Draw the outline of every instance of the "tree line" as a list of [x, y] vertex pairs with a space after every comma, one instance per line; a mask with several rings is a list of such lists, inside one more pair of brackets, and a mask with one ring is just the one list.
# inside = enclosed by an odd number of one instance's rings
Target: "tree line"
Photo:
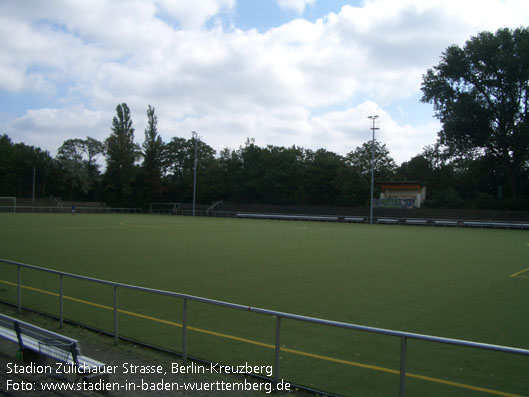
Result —
[[[312, 150], [296, 146], [286, 147], [270, 145], [260, 148], [250, 137], [237, 149], [224, 148], [219, 154], [207, 143], [195, 138], [174, 137], [165, 143], [158, 132], [158, 121], [155, 108], [149, 105], [146, 112], [147, 122], [142, 146], [135, 143], [135, 133], [130, 110], [126, 103], [118, 104], [109, 135], [103, 142], [93, 138], [65, 140], [53, 158], [47, 151], [20, 143], [13, 143], [7, 135], [0, 136], [0, 196], [31, 197], [33, 186], [38, 198], [52, 195], [75, 201], [104, 201], [113, 206], [147, 207], [152, 202], [192, 202], [196, 144], [197, 158], [197, 202], [206, 204], [218, 200], [248, 203], [291, 205], [365, 206], [369, 203], [372, 141], [368, 141], [343, 156], [324, 149]], [[494, 33], [483, 32], [468, 40], [464, 47], [451, 46], [442, 54], [440, 63], [427, 71], [422, 82], [423, 102], [432, 104], [442, 124], [436, 143], [425, 147], [422, 152], [398, 166], [383, 143], [375, 141], [375, 181], [417, 181], [427, 186], [427, 207], [436, 208], [529, 209], [529, 30], [523, 27], [513, 30], [501, 29]]]

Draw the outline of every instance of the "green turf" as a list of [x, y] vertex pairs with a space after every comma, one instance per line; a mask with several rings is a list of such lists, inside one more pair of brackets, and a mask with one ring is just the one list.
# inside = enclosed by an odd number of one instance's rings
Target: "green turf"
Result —
[[[0, 214], [0, 258], [8, 259], [92, 277], [201, 296], [252, 306], [358, 324], [524, 348], [529, 348], [527, 312], [525, 305], [529, 297], [529, 278], [509, 276], [529, 267], [529, 234], [525, 231], [396, 226], [135, 215], [112, 215]], [[529, 358], [458, 348], [409, 340], [408, 372], [470, 385], [529, 396], [526, 374]], [[400, 341], [395, 338], [348, 331], [284, 320], [282, 324], [282, 345], [287, 348], [355, 362], [395, 369], [399, 368]], [[295, 382], [346, 395], [396, 395], [399, 376], [282, 352], [281, 375]], [[274, 345], [274, 318], [191, 302], [188, 308], [190, 326]], [[189, 334], [189, 354], [225, 362], [273, 363], [273, 350], [198, 332]], [[131, 291], [119, 290], [119, 308], [176, 322], [181, 322], [182, 304], [179, 300]], [[120, 333], [145, 339], [179, 351], [181, 344], [180, 328], [120, 314]], [[74, 280], [65, 280], [65, 294], [112, 307], [112, 288]], [[68, 300], [65, 304], [65, 316], [112, 330], [112, 312]], [[422, 380], [408, 379], [408, 395], [483, 395], [479, 392]], [[36, 292], [23, 290], [23, 303], [53, 313], [58, 311], [57, 298]], [[23, 284], [57, 292], [58, 279], [31, 271], [23, 271]], [[0, 298], [14, 301], [15, 289], [4, 284], [0, 288]], [[1, 279], [16, 281], [14, 269], [0, 264]]]

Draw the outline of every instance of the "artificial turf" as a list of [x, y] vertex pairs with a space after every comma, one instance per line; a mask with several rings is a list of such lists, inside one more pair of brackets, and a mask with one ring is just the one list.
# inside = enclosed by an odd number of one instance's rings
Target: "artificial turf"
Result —
[[[138, 215], [0, 214], [0, 258], [102, 279], [189, 294], [256, 307], [357, 324], [529, 349], [527, 310], [525, 306], [529, 296], [529, 272], [509, 277], [529, 267], [529, 235], [526, 231], [332, 223]], [[281, 344], [286, 349], [328, 357], [335, 361], [284, 351], [281, 355], [281, 376], [296, 383], [345, 395], [395, 395], [398, 389], [398, 376], [381, 370], [358, 367], [338, 360], [396, 370], [399, 366], [400, 342], [397, 338], [369, 334], [284, 320], [282, 324]], [[529, 386], [525, 376], [529, 358], [409, 340], [408, 373], [520, 395], [529, 395]], [[241, 339], [274, 345], [274, 318], [192, 302], [188, 302], [188, 324], [199, 330], [190, 332], [188, 353], [214, 361], [273, 363], [273, 350]], [[119, 309], [181, 323], [182, 300], [134, 291], [119, 290]], [[180, 329], [172, 325], [120, 314], [120, 333], [181, 351]], [[65, 317], [112, 330], [112, 311], [68, 300], [65, 304]], [[111, 287], [66, 279], [65, 295], [112, 307]], [[429, 380], [408, 378], [408, 395], [479, 395], [483, 392]], [[24, 269], [21, 283], [37, 288], [58, 292], [58, 277]], [[24, 289], [23, 304], [54, 313], [58, 310], [57, 297]], [[0, 264], [0, 279], [12, 282], [16, 280], [15, 268]], [[0, 299], [11, 301], [15, 300], [15, 288], [4, 283], [0, 285]], [[204, 330], [240, 338], [231, 339], [209, 333]]]

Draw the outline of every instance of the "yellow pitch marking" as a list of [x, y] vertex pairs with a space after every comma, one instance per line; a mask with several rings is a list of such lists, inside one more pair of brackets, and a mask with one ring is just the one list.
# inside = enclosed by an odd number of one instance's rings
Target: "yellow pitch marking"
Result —
[[521, 276], [519, 275], [529, 271], [529, 267], [527, 268], [522, 270], [518, 272], [511, 274], [510, 277], [525, 278], [529, 278], [529, 276]]
[[[279, 349], [284, 352], [306, 357], [342, 364], [355, 367], [389, 373], [398, 375], [401, 371], [388, 368], [345, 360], [283, 347]], [[410, 373], [406, 373], [407, 377], [460, 388], [505, 397], [524, 397], [522, 396], [501, 391], [474, 386], [442, 379], [436, 378]], [[237, 341], [259, 346], [271, 349], [275, 349], [275, 345], [270, 344], [231, 335], [208, 330], [190, 326], [186, 326], [188, 330]], [[164, 324], [182, 328], [183, 324], [154, 317], [121, 309], [118, 309], [118, 313], [120, 313]], [[107, 310], [113, 311], [113, 307], [69, 296], [63, 295], [64, 299], [96, 307]], [[49, 295], [59, 297], [58, 293], [53, 292], [33, 287], [22, 285], [21, 288]], [[0, 280], [0, 283], [16, 287], [16, 283]], [[512, 277], [529, 270], [529, 268], [510, 276]]]

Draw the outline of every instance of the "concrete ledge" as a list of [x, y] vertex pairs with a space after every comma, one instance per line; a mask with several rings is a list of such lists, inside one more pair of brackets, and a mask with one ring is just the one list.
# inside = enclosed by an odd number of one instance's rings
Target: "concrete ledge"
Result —
[[398, 219], [384, 218], [379, 218], [378, 220], [377, 218], [377, 223], [392, 224], [398, 224], [399, 222], [399, 220]]
[[339, 217], [333, 216], [322, 216], [300, 215], [273, 214], [244, 213], [237, 213], [235, 217], [242, 218], [269, 219], [294, 220], [319, 221], [326, 221], [337, 222]]

